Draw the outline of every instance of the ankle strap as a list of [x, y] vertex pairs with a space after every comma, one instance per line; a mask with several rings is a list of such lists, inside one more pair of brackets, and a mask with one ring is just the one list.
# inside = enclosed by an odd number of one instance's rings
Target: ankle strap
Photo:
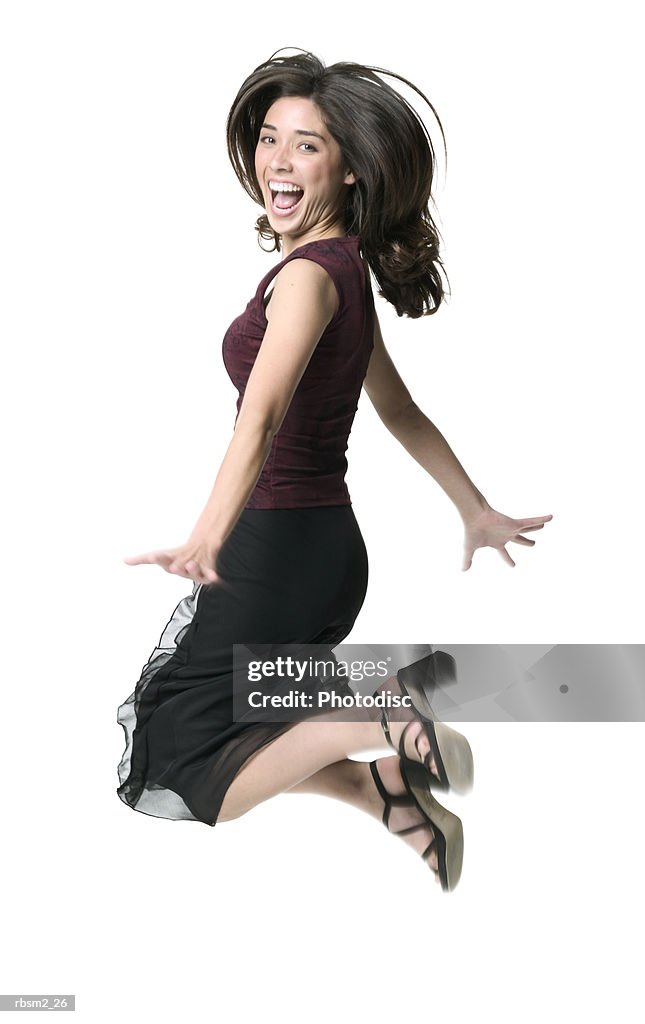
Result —
[[388, 717], [384, 708], [381, 714], [381, 725], [386, 739], [389, 745], [397, 752], [397, 748], [392, 739], [390, 734]]

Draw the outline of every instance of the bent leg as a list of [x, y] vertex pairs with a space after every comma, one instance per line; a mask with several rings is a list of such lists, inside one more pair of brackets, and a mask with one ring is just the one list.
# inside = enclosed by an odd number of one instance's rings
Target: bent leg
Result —
[[335, 762], [342, 761], [351, 754], [374, 749], [382, 749], [386, 744], [379, 721], [348, 722], [344, 721], [305, 721], [297, 724], [253, 755], [242, 767], [227, 790], [217, 821], [224, 821], [239, 817], [258, 804], [294, 786]]
[[[307, 780], [310, 787], [321, 787], [301, 791], [320, 792], [326, 795], [346, 794], [337, 798], [354, 802], [355, 787], [353, 783], [357, 777], [363, 780], [367, 765], [346, 761], [351, 754], [387, 748], [380, 720], [362, 719], [358, 721], [328, 719], [324, 721], [311, 720], [298, 723], [249, 758], [233, 779], [222, 802], [217, 821], [226, 821], [240, 816], [258, 804], [278, 794], [292, 789]], [[407, 756], [422, 760], [431, 747], [424, 733], [419, 740], [418, 749], [411, 749]], [[407, 723], [403, 721], [390, 721], [390, 733], [396, 746]], [[320, 772], [333, 765], [333, 769], [319, 776]], [[408, 717], [415, 717], [411, 711]]]
[[[288, 793], [315, 794], [334, 798], [353, 806], [381, 822], [386, 805], [374, 782], [368, 763], [364, 761], [354, 761], [345, 759], [326, 766], [313, 775], [287, 790]], [[418, 854], [422, 854], [435, 834], [422, 814], [410, 800], [405, 806], [395, 805], [390, 808], [388, 827], [393, 834], [404, 830], [400, 838]], [[388, 793], [399, 798], [409, 796], [403, 783], [399, 768], [400, 758], [394, 754], [376, 760], [378, 773]], [[434, 872], [438, 870], [437, 855], [434, 850], [427, 862]]]

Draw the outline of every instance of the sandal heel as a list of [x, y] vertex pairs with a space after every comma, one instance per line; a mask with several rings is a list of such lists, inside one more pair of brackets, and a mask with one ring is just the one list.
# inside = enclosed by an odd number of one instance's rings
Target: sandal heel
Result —
[[397, 677], [402, 692], [415, 697], [418, 710], [429, 720], [435, 720], [436, 716], [430, 704], [437, 686], [448, 686], [455, 682], [457, 678], [455, 659], [446, 652], [436, 651], [413, 663], [398, 670]]
[[[450, 788], [463, 795], [472, 789], [474, 778], [474, 761], [469, 743], [463, 735], [443, 723], [437, 721], [428, 696], [433, 695], [436, 684], [446, 685], [456, 680], [455, 659], [445, 652], [438, 651], [398, 671], [397, 678], [402, 693], [409, 697], [413, 707], [423, 724], [439, 774], [439, 780], [430, 772], [426, 763], [431, 786], [442, 790]], [[409, 760], [403, 751], [399, 751], [402, 757]]]

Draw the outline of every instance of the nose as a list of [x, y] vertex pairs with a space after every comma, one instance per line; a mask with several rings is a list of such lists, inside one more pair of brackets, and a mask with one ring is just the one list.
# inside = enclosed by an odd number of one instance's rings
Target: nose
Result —
[[270, 165], [271, 169], [277, 173], [283, 170], [289, 169], [292, 165], [289, 155], [288, 145], [285, 141], [283, 144], [276, 144], [271, 157]]

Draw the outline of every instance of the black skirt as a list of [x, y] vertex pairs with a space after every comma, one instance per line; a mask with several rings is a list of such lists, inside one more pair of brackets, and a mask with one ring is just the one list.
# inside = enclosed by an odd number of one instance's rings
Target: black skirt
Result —
[[118, 708], [117, 720], [125, 730], [126, 747], [119, 766], [118, 796], [133, 809], [162, 818], [195, 820], [214, 826], [225, 794], [235, 775], [252, 755], [295, 725], [294, 721], [242, 723], [233, 718], [233, 644], [321, 644], [331, 648], [347, 637], [363, 604], [368, 584], [368, 559], [365, 544], [351, 505], [274, 510], [244, 509], [217, 557], [216, 568], [225, 585], [194, 583], [193, 592], [177, 605], [129, 698]]

